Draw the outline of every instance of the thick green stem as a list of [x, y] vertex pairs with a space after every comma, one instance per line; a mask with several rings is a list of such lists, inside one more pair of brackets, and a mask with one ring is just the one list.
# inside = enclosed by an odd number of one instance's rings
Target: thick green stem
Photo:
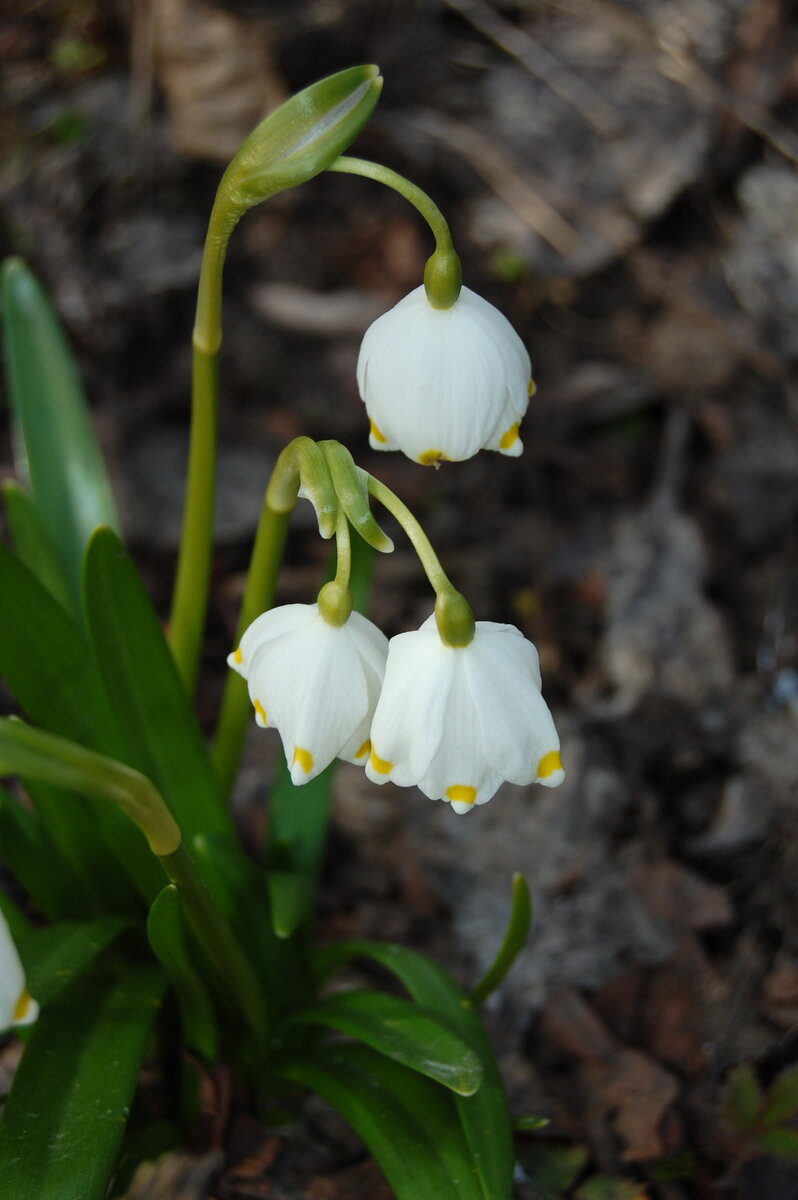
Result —
[[161, 857], [160, 861], [170, 881], [176, 886], [187, 918], [198, 941], [204, 948], [220, 977], [225, 983], [246, 1020], [259, 1048], [265, 1048], [267, 1035], [267, 1015], [261, 990], [254, 972], [226, 922], [216, 907], [194, 862], [182, 843], [173, 853]]
[[221, 310], [222, 273], [227, 245], [240, 213], [225, 199], [222, 185], [211, 215], [201, 267], [193, 341], [191, 430], [183, 523], [168, 635], [174, 657], [189, 694], [194, 691], [207, 606], [211, 563], [215, 500], [218, 393], [218, 354], [222, 339]]
[[[272, 606], [291, 513], [275, 511], [264, 502], [253, 548], [242, 605], [236, 631], [236, 646], [246, 629], [258, 615]], [[219, 720], [212, 748], [212, 756], [224, 795], [229, 794], [237, 773], [251, 711], [246, 681], [230, 670], [225, 684]]]

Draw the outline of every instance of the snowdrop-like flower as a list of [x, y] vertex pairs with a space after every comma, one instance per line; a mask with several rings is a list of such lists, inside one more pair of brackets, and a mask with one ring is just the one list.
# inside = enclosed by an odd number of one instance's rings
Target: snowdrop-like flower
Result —
[[24, 971], [9, 929], [4, 918], [0, 912], [0, 1031], [14, 1026], [25, 1025], [35, 1022], [40, 1008], [27, 991]]
[[442, 643], [433, 615], [417, 630], [391, 639], [384, 682], [371, 730], [372, 750], [365, 770], [372, 781], [382, 783], [389, 779], [401, 786], [417, 785], [429, 798], [447, 800], [459, 815], [490, 799], [504, 780], [521, 785], [536, 782], [552, 788], [564, 780], [556, 729], [542, 694], [537, 650], [514, 626], [477, 621], [474, 638], [466, 647], [451, 647]]
[[493, 306], [465, 286], [450, 308], [435, 308], [429, 302], [424, 286], [420, 286], [372, 324], [364, 336], [357, 367], [358, 386], [370, 420], [370, 443], [373, 449], [403, 451], [408, 457], [425, 465], [469, 459], [481, 449], [490, 449], [516, 457], [523, 451], [518, 429], [534, 389], [528, 352], [507, 319]]
[[259, 616], [244, 633], [238, 649], [228, 657], [228, 664], [246, 679], [258, 726], [278, 729], [294, 784], [300, 785], [317, 776], [336, 756], [355, 763], [364, 763], [370, 751], [369, 731], [385, 668], [389, 640], [375, 625], [354, 611], [342, 625], [331, 624], [322, 615], [317, 604], [292, 604], [272, 609]]

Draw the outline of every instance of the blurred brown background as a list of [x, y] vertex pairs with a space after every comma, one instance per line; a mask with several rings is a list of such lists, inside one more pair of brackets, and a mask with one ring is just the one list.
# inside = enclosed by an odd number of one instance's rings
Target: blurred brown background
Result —
[[[360, 336], [370, 321], [418, 283], [431, 243], [423, 224], [402, 199], [363, 180], [326, 175], [249, 213], [232, 240], [225, 290], [218, 540], [202, 716], [213, 720], [255, 522], [271, 462], [291, 436], [337, 437], [413, 506], [479, 618], [516, 622], [540, 649], [546, 694], [561, 727], [568, 782], [556, 792], [508, 787], [464, 821], [413, 792], [374, 788], [356, 769], [341, 770], [321, 932], [395, 938], [430, 950], [466, 979], [491, 959], [506, 915], [511, 871], [524, 870], [537, 898], [535, 937], [489, 1013], [515, 1108], [549, 1115], [551, 1126], [521, 1147], [527, 1165], [561, 1145], [581, 1147], [583, 1173], [601, 1171], [628, 1185], [609, 1200], [727, 1196], [779, 1200], [798, 1195], [798, 1169], [770, 1158], [750, 1159], [722, 1121], [720, 1096], [729, 1067], [748, 1059], [766, 1083], [795, 1059], [798, 1012], [798, 571], [798, 174], [798, 33], [788, 0], [307, 0], [303, 3], [43, 0], [0, 10], [0, 241], [4, 253], [24, 254], [51, 291], [79, 359], [118, 490], [128, 536], [158, 603], [165, 606], [179, 526], [187, 428], [192, 310], [205, 223], [223, 164], [258, 118], [289, 93], [344, 66], [377, 61], [386, 80], [381, 102], [356, 150], [404, 172], [429, 191], [449, 217], [468, 283], [504, 310], [530, 347], [539, 389], [525, 424], [522, 460], [488, 455], [435, 472], [371, 450], [353, 376]], [[234, 1148], [214, 1196], [383, 1196], [352, 1138], [320, 1108], [310, 1110], [303, 1157], [281, 1145], [240, 1183]], [[416, 625], [431, 609], [416, 560], [404, 544], [376, 566], [373, 617], [391, 634]], [[282, 586], [282, 600], [310, 600], [327, 552], [300, 505]], [[238, 800], [244, 829], [256, 831], [274, 751], [271, 737], [254, 736]], [[569, 1195], [519, 1181], [518, 1196]], [[6, 434], [1, 467], [12, 470]]]

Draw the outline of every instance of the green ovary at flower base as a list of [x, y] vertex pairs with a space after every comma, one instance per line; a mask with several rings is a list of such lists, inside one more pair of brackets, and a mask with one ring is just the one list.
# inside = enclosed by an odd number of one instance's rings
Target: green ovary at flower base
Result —
[[5, 918], [0, 912], [0, 1032], [12, 1027], [31, 1024], [36, 1020], [40, 1007], [27, 991], [24, 971], [20, 959]]

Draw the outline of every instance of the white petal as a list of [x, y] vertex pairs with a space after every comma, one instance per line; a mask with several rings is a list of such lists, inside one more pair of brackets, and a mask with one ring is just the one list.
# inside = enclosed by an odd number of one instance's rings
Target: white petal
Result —
[[367, 767], [367, 775], [372, 781], [380, 783], [390, 779], [401, 786], [411, 786], [421, 778], [438, 747], [442, 735], [445, 709], [454, 668], [453, 651], [442, 644], [436, 630], [426, 624], [419, 631], [399, 635], [391, 640], [383, 685], [371, 729], [372, 756]]
[[422, 285], [376, 321], [365, 334], [358, 362], [358, 385], [372, 423], [371, 446], [380, 449], [398, 447], [416, 461], [436, 462], [436, 456], [453, 460], [465, 460], [485, 446], [515, 456], [522, 451], [516, 428], [528, 405], [529, 356], [509, 322], [495, 308], [465, 287], [452, 308], [438, 311], [429, 304]]
[[317, 605], [293, 604], [272, 608], [261, 614], [250, 624], [242, 636], [239, 646], [227, 659], [227, 664], [247, 679], [253, 655], [259, 647], [269, 641], [289, 633], [311, 622], [317, 615]]
[[0, 1030], [31, 1023], [36, 1019], [39, 1009], [38, 1004], [27, 993], [24, 973], [21, 962], [5, 918], [0, 914]]
[[[372, 623], [355, 613], [344, 626], [334, 627], [322, 618], [316, 605], [294, 606], [285, 619], [262, 624], [244, 650], [255, 644], [248, 658], [248, 685], [258, 724], [277, 727], [295, 785], [314, 778], [339, 754], [352, 759], [368, 736], [368, 726], [377, 699], [387, 654], [388, 640]], [[353, 749], [352, 741], [360, 736]]]
[[483, 630], [480, 637], [479, 622], [477, 635], [468, 650], [467, 669], [473, 694], [479, 697], [479, 714], [485, 756], [494, 768], [502, 773], [504, 779], [517, 784], [528, 784], [539, 778], [541, 762], [546, 775], [539, 780], [547, 786], [556, 786], [564, 777], [561, 768], [554, 766], [559, 741], [552, 717], [540, 691], [538, 657], [534, 647], [515, 630], [517, 637], [503, 636], [493, 630]]
[[443, 733], [439, 747], [418, 785], [423, 792], [432, 799], [443, 799], [453, 803], [456, 812], [462, 813], [475, 804], [488, 802], [502, 781], [502, 775], [495, 770], [485, 758], [482, 742], [482, 732], [476, 707], [470, 690], [466, 665], [467, 649], [452, 652], [455, 664], [446, 708]]

